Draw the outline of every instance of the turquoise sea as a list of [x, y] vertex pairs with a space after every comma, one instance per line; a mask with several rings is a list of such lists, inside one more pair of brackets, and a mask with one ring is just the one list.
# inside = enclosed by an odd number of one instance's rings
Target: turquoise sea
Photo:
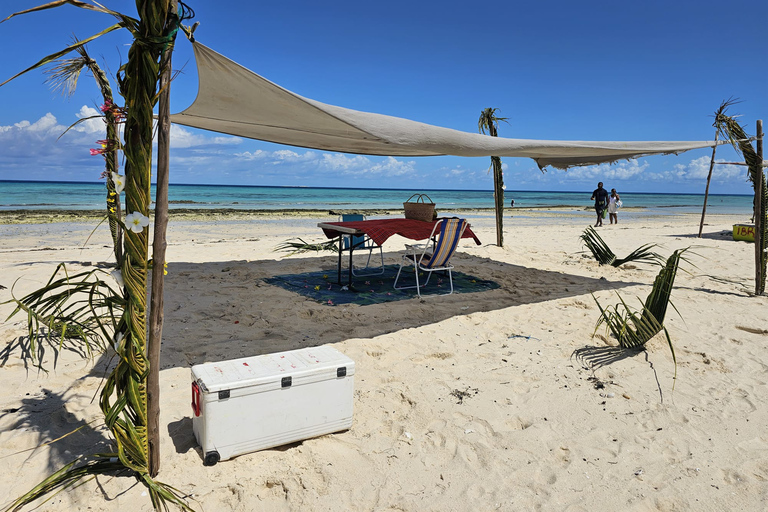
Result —
[[[270, 210], [292, 209], [325, 210], [354, 209], [398, 209], [413, 193], [427, 193], [439, 210], [486, 208], [493, 209], [493, 192], [489, 190], [423, 190], [244, 186], [220, 185], [169, 185], [170, 208]], [[0, 181], [0, 210], [95, 210], [104, 208], [105, 186], [103, 182], [87, 183], [80, 182]], [[620, 193], [624, 207], [654, 210], [669, 209], [669, 213], [701, 213], [704, 198], [703, 194]], [[506, 206], [514, 199], [514, 208], [543, 208], [570, 207], [578, 209], [589, 208], [591, 191], [572, 192], [519, 191], [507, 190], [505, 194]], [[724, 195], [710, 194], [707, 209], [711, 213], [752, 215], [752, 195]]]

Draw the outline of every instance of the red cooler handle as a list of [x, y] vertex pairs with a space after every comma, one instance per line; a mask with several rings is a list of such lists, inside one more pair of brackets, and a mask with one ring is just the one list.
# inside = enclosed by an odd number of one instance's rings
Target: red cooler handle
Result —
[[201, 405], [200, 400], [200, 388], [196, 382], [192, 382], [192, 408], [195, 416], [198, 417], [200, 416]]

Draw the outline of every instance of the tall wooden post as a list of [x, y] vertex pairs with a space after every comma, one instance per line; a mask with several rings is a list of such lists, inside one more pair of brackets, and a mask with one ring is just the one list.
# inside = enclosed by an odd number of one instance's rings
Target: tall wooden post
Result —
[[[147, 349], [149, 365], [149, 374], [147, 378], [147, 389], [148, 409], [147, 430], [149, 445], [149, 466], [150, 476], [157, 477], [160, 465], [160, 430], [159, 426], [160, 400], [159, 372], [163, 322], [163, 297], [166, 249], [167, 245], [166, 234], [168, 219], [169, 152], [170, 144], [170, 87], [172, 72], [172, 55], [174, 42], [172, 40], [163, 54], [161, 60], [160, 95], [158, 101], [158, 144], [157, 169], [152, 266], [152, 275], [150, 301], [149, 334]], [[178, 12], [177, 0], [172, 0], [169, 12], [169, 19], [173, 18]]]
[[708, 198], [708, 194], [712, 175], [715, 162], [715, 157], [719, 133], [720, 132], [716, 131], [715, 136], [715, 144], [713, 147], [711, 161], [705, 190], [705, 194], [703, 207], [699, 230], [698, 234], [698, 238], [701, 238], [703, 229]]
[[496, 220], [497, 242], [497, 247], [503, 247], [503, 221], [504, 201], [503, 178], [503, 174], [501, 160], [499, 157], [491, 157], [494, 174], [494, 191], [495, 213]]
[[762, 165], [763, 161], [763, 139], [762, 120], [757, 120], [756, 127], [756, 152], [758, 159], [759, 174], [755, 178], [755, 226], [754, 230], [755, 250], [756, 274], [756, 283], [755, 294], [759, 295], [763, 293], [763, 285], [764, 281], [763, 270], [763, 262], [765, 258], [763, 238], [765, 219], [762, 213], [763, 209], [762, 201], [764, 192], [763, 189], [765, 179]]

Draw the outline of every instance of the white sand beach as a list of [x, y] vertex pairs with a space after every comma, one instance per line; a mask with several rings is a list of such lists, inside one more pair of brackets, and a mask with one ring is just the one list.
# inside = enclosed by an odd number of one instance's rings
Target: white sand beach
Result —
[[[666, 258], [675, 248], [694, 247], [678, 274], [670, 308], [665, 321], [675, 347], [677, 371], [663, 334], [648, 343], [646, 352], [622, 352], [602, 329], [592, 338], [599, 311], [591, 293], [605, 306], [618, 303], [617, 292], [635, 307], [648, 293], [659, 268], [643, 263], [616, 268], [597, 265], [578, 237], [593, 220], [591, 211], [549, 214], [515, 209], [505, 220], [505, 248], [496, 247], [492, 213], [467, 215], [483, 245], [463, 240], [454, 261], [457, 270], [499, 283], [492, 291], [364, 305], [327, 306], [262, 281], [274, 275], [324, 269], [335, 273], [336, 258], [330, 253], [286, 256], [273, 248], [289, 238], [324, 239], [316, 224], [336, 218], [299, 216], [170, 220], [161, 377], [161, 469], [158, 479], [187, 494], [195, 510], [271, 511], [681, 511], [764, 510], [768, 501], [768, 341], [767, 297], [754, 297], [754, 246], [731, 239], [731, 226], [748, 218], [711, 214], [699, 240], [697, 215], [619, 217], [620, 224], [598, 231], [620, 257], [649, 242]], [[355, 361], [354, 422], [349, 430], [204, 466], [192, 429], [189, 367], [197, 364], [321, 345], [332, 345]], [[89, 361], [73, 351], [44, 346], [45, 374], [26, 359], [26, 317], [5, 320], [13, 306], [1, 305], [0, 410], [0, 505], [4, 506], [74, 457], [110, 449], [97, 397], [110, 357]], [[112, 262], [108, 230], [102, 225], [83, 247], [97, 221], [0, 226], [0, 302], [43, 286], [59, 262], [79, 271]], [[145, 489], [131, 477], [101, 476], [29, 510], [152, 511]], [[397, 263], [406, 239], [394, 236], [384, 245], [387, 263]], [[81, 426], [76, 434], [51, 442]]]

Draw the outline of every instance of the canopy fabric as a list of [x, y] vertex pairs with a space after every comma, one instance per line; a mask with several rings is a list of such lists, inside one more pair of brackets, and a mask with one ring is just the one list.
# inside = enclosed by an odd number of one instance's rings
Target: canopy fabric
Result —
[[193, 104], [182, 112], [171, 116], [171, 121], [182, 125], [259, 140], [327, 151], [384, 156], [427, 156], [450, 155], [472, 157], [488, 156], [533, 158], [541, 168], [549, 166], [565, 169], [572, 166], [590, 165], [655, 154], [668, 154], [714, 146], [714, 141], [676, 141], [608, 142], [532, 140], [494, 137], [434, 126], [397, 117], [358, 111], [326, 104], [300, 96], [269, 81], [196, 41], [193, 45], [199, 74], [199, 92]]

